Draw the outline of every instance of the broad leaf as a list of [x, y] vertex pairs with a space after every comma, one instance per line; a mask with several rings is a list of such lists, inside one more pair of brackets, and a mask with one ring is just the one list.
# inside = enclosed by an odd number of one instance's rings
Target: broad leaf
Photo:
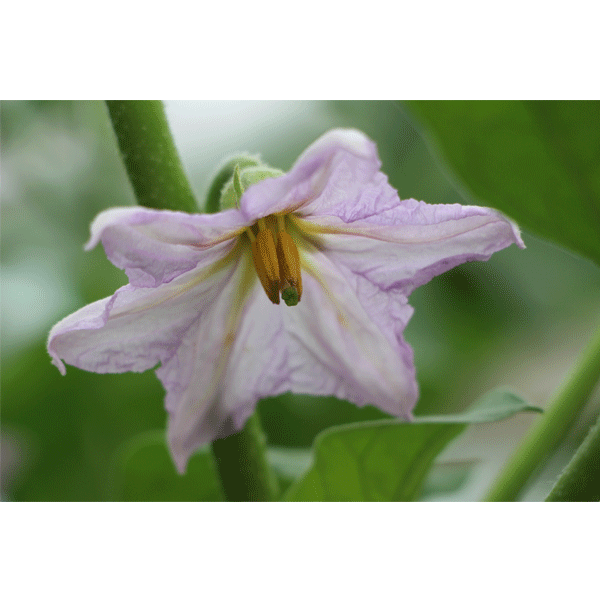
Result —
[[164, 430], [140, 435], [133, 439], [118, 453], [115, 468], [116, 489], [114, 495], [116, 500], [127, 501], [219, 501], [223, 500], [220, 481], [214, 463], [213, 457], [209, 448], [205, 448], [193, 455], [189, 462], [185, 475], [178, 475], [166, 445]]
[[417, 499], [433, 461], [443, 448], [470, 424], [500, 420], [523, 411], [540, 411], [509, 391], [500, 389], [487, 393], [471, 408], [462, 414], [418, 417], [411, 423], [387, 420], [336, 427], [323, 432], [316, 438], [314, 446], [314, 463], [301, 479], [288, 490], [285, 499], [289, 501], [405, 501]]
[[406, 103], [409, 111], [423, 127], [422, 133], [432, 148], [443, 160], [467, 192], [467, 201], [497, 208], [516, 220], [521, 226], [581, 253], [600, 264], [600, 102], [542, 102], [474, 101], [430, 102], [412, 101]]
[[458, 491], [464, 486], [470, 475], [475, 461], [463, 461], [461, 462], [447, 462], [434, 464], [424, 480], [419, 498], [419, 500], [428, 499], [444, 494], [448, 494]]
[[575, 502], [588, 501], [600, 502], [600, 417], [596, 422], [569, 463], [565, 468], [546, 499], [546, 501], [562, 502], [567, 501]]
[[267, 452], [267, 458], [270, 465], [273, 469], [278, 479], [282, 494], [309, 468], [311, 461], [311, 452], [309, 448], [268, 447]]

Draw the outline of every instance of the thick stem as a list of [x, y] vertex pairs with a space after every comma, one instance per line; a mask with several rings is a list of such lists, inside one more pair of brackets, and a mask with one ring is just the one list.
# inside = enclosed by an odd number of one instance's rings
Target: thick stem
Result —
[[127, 172], [139, 204], [150, 208], [197, 212], [198, 207], [189, 184], [172, 138], [162, 102], [158, 101], [107, 101], [108, 110]]
[[217, 440], [212, 444], [213, 451], [221, 478], [227, 501], [269, 501], [276, 500], [279, 495], [279, 486], [274, 474], [266, 461], [266, 446], [265, 437], [262, 431], [258, 416], [255, 412], [248, 420], [245, 426], [240, 432], [225, 438]]
[[[195, 212], [199, 210], [173, 142], [162, 103], [157, 101], [107, 101], [108, 110], [127, 172], [135, 193], [138, 204], [151, 208]], [[278, 483], [266, 460], [265, 438], [257, 415], [252, 415], [241, 432], [213, 443], [213, 449], [227, 500], [275, 500], [278, 496]], [[236, 163], [232, 162], [218, 180], [212, 185], [213, 195], [209, 203], [209, 212], [219, 211], [218, 200], [223, 183], [230, 178]], [[244, 156], [239, 159], [248, 164], [257, 164], [257, 159]]]
[[600, 417], [588, 434], [572, 459], [565, 469], [549, 494], [545, 501], [600, 501]]
[[518, 497], [533, 473], [564, 438], [575, 419], [584, 406], [600, 378], [600, 327], [584, 351], [570, 376], [544, 414], [528, 434], [505, 466], [486, 498], [487, 501], [512, 501]]

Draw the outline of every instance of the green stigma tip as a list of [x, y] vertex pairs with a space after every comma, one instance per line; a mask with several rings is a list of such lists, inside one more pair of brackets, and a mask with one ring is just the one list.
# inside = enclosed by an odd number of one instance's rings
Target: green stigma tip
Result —
[[298, 304], [299, 300], [297, 290], [291, 287], [289, 287], [281, 291], [281, 296], [287, 306], [294, 306]]

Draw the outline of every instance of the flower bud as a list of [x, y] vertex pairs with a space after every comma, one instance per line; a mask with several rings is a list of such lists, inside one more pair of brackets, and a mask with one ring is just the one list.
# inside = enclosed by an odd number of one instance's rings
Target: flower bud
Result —
[[241, 154], [227, 160], [216, 175], [209, 189], [207, 204], [214, 209], [207, 212], [212, 212], [234, 208], [239, 208], [240, 199], [245, 190], [252, 185], [268, 178], [281, 176], [283, 171], [268, 166], [261, 161], [259, 156]]
[[233, 177], [236, 166], [241, 170], [249, 167], [261, 165], [260, 157], [244, 153], [230, 157], [221, 163], [218, 171], [214, 176], [207, 195], [207, 212], [213, 213], [219, 211], [238, 207], [239, 201], [239, 197], [234, 190], [233, 181]]
[[265, 179], [278, 177], [284, 174], [280, 169], [273, 168], [266, 165], [259, 165], [257, 166], [252, 166], [244, 167], [240, 172], [241, 180], [244, 190], [257, 183]]
[[252, 255], [257, 275], [269, 299], [275, 304], [280, 304], [280, 299], [279, 295], [280, 287], [280, 272], [274, 239], [270, 229], [262, 229], [251, 243]]

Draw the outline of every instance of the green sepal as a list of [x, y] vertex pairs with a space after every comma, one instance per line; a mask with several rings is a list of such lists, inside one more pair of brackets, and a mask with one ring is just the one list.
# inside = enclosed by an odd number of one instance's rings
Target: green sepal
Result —
[[243, 195], [244, 189], [241, 180], [240, 172], [240, 168], [237, 163], [234, 170], [233, 178], [232, 180], [235, 199], [236, 202], [236, 206], [239, 206], [239, 201]]
[[[252, 166], [257, 166], [263, 164], [259, 156], [246, 153], [242, 153], [228, 158], [222, 162], [214, 176], [208, 192], [205, 207], [206, 213], [214, 213], [224, 209], [222, 202], [222, 196], [224, 191], [224, 187], [230, 183], [236, 167], [237, 166], [241, 169]], [[230, 206], [225, 208], [236, 207], [235, 202]]]
[[220, 204], [220, 209], [225, 210], [231, 208], [238, 208], [242, 194], [252, 185], [268, 178], [277, 177], [283, 174], [283, 171], [264, 165], [256, 165], [244, 167], [236, 165], [231, 178], [223, 187], [221, 191]]
[[241, 180], [244, 190], [248, 189], [251, 186], [265, 179], [282, 176], [284, 172], [282, 170], [270, 167], [266, 165], [259, 165], [261, 166], [248, 167], [241, 169]]

